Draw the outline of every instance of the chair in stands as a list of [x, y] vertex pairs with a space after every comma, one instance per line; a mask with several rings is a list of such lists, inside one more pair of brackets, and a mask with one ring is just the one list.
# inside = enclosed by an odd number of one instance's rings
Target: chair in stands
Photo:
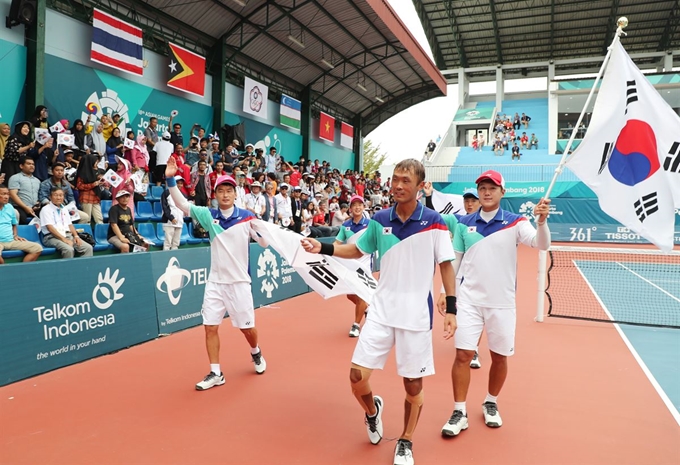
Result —
[[137, 203], [135, 211], [135, 220], [140, 221], [146, 221], [153, 220], [154, 218], [151, 202], [145, 201], [141, 201]]
[[193, 245], [199, 244], [203, 242], [203, 239], [199, 238], [196, 238], [189, 234], [189, 231], [186, 223], [184, 223], [182, 228], [181, 241], [186, 241], [188, 244]]
[[139, 223], [137, 226], [138, 231], [143, 237], [151, 242], [154, 246], [159, 247], [163, 247], [163, 240], [161, 240], [157, 237], [155, 229], [153, 223]]
[[95, 241], [99, 250], [105, 250], [109, 249], [113, 247], [108, 241], [107, 237], [109, 224], [96, 224], [95, 226], [94, 235]]
[[88, 224], [75, 224], [74, 226], [77, 232], [80, 233], [82, 232], [90, 234], [95, 240], [95, 244], [92, 251], [97, 252], [107, 250], [111, 245], [107, 242], [104, 244], [97, 242], [94, 234], [90, 225]]
[[209, 243], [210, 242], [210, 238], [209, 237], [203, 238], [199, 238], [195, 236], [194, 231], [194, 226], [193, 222], [189, 222], [188, 225], [189, 232], [190, 236], [196, 239], [200, 239], [201, 241], [205, 243]]
[[101, 200], [101, 205], [100, 203], [104, 223], [108, 222], [109, 214], [110, 209], [112, 205], [112, 200]]
[[31, 225], [17, 225], [17, 231], [19, 236], [24, 238], [28, 241], [35, 242], [41, 245], [43, 249], [41, 256], [52, 255], [56, 253], [56, 248], [49, 247], [45, 247], [42, 243], [40, 239], [38, 231], [35, 226]]
[[[156, 229], [157, 236], [163, 243], [165, 240], [165, 232], [163, 228], [163, 223], [158, 223]], [[182, 246], [186, 244], [187, 243], [186, 239], [182, 236], [180, 238], [180, 244], [178, 245]]]
[[155, 185], [150, 187], [151, 192], [151, 196], [150, 200], [160, 200], [162, 195], [165, 189], [161, 186], [155, 186]]
[[163, 214], [162, 206], [160, 201], [153, 203], [153, 221], [161, 221]]

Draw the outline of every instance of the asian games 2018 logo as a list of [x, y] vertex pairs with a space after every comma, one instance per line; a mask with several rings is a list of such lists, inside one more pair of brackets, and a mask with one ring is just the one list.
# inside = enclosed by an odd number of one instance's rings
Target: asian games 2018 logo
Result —
[[652, 177], [660, 168], [660, 162], [658, 156], [656, 137], [654, 132], [650, 125], [642, 121], [633, 119], [628, 121], [619, 134], [607, 164], [610, 173], [615, 180], [627, 186], [634, 186]]
[[97, 92], [93, 92], [84, 103], [85, 105], [85, 111], [82, 112], [81, 119], [85, 122], [89, 115], [92, 123], [97, 123], [105, 113], [110, 116], [116, 114], [120, 115], [118, 126], [123, 136], [126, 134], [126, 127], [130, 125], [130, 119], [128, 113], [128, 107], [119, 97], [116, 91], [111, 89], [105, 89], [99, 96]]
[[254, 111], [260, 113], [261, 109], [264, 102], [262, 93], [258, 86], [254, 86], [251, 90], [249, 95], [250, 99], [250, 109]]

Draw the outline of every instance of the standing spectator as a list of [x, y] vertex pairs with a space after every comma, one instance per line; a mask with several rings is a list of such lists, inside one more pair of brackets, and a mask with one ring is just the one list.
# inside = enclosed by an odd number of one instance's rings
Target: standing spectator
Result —
[[8, 138], [5, 150], [5, 156], [0, 169], [0, 173], [4, 173], [7, 180], [21, 171], [20, 166], [20, 158], [27, 156], [29, 151], [35, 147], [35, 142], [31, 140], [31, 124], [26, 121], [16, 123], [14, 134]]
[[159, 137], [157, 129], [157, 117], [151, 117], [149, 121], [149, 125], [144, 132], [144, 136], [146, 139], [147, 146], [147, 150], [153, 150], [154, 145], [159, 141]]
[[0, 123], [0, 165], [4, 158], [7, 143], [11, 133], [11, 129], [9, 124], [5, 123]]
[[99, 196], [100, 184], [99, 176], [96, 166], [98, 160], [93, 154], [85, 154], [81, 160], [76, 173], [76, 188], [79, 192], [79, 200], [81, 205], [81, 209], [97, 224], [103, 224], [103, 218], [101, 208], [101, 200]]
[[266, 171], [269, 173], [275, 173], [278, 169], [280, 162], [280, 157], [277, 153], [276, 147], [270, 147], [269, 154], [264, 156], [264, 159], [266, 167]]
[[21, 171], [10, 178], [8, 185], [10, 198], [15, 208], [19, 213], [19, 224], [27, 224], [35, 217], [40, 208], [39, 197], [40, 182], [33, 174], [35, 167], [34, 161], [30, 158], [25, 157], [21, 157], [20, 162], [20, 167]]
[[[35, 168], [34, 175], [41, 181], [46, 180], [49, 176], [49, 167], [56, 161], [57, 153], [52, 149], [55, 142], [55, 138], [50, 138], [44, 144], [36, 143], [35, 147], [27, 152], [27, 156], [33, 159], [35, 163]], [[62, 146], [61, 149], [65, 150], [66, 146]]]
[[155, 144], [153, 150], [156, 154], [156, 167], [155, 167], [153, 179], [157, 186], [160, 186], [163, 181], [166, 165], [173, 151], [173, 145], [171, 142], [171, 136], [169, 132], [164, 132], [162, 136], [162, 140]]
[[186, 164], [192, 166], [198, 162], [199, 156], [199, 151], [200, 149], [198, 143], [199, 141], [197, 137], [193, 136], [190, 139], [190, 143], [185, 152], [186, 160]]
[[124, 146], [121, 137], [120, 129], [116, 127], [112, 130], [111, 137], [107, 141], [107, 147], [106, 152], [108, 165], [109, 169], [113, 170], [114, 172], [117, 171], [118, 165], [118, 161], [117, 157], [123, 158], [123, 150]]
[[431, 157], [436, 148], [436, 143], [431, 139], [427, 145], [427, 149], [428, 159]]
[[305, 206], [303, 208], [301, 214], [301, 219], [302, 223], [301, 228], [301, 235], [309, 237], [314, 237], [312, 230], [314, 216], [316, 213], [316, 207], [314, 203], [310, 202]]
[[[161, 196], [161, 203], [163, 214], [161, 220], [163, 224], [164, 238], [163, 250], [175, 250], [179, 248], [183, 224], [184, 214], [176, 205], [167, 188]], [[177, 182], [183, 182], [182, 176], [174, 176]]]
[[293, 195], [291, 200], [291, 204], [293, 223], [293, 231], [300, 233], [302, 225], [302, 213], [303, 207], [301, 197], [301, 192], [302, 190], [300, 186], [293, 187]]
[[143, 182], [148, 182], [148, 174], [149, 168], [148, 164], [150, 160], [150, 155], [148, 152], [146, 136], [138, 134], [134, 148], [131, 150], [130, 155], [133, 173], [142, 170], [146, 174], [142, 177], [147, 179]]
[[265, 212], [262, 217], [262, 220], [268, 222], [273, 223], [277, 220], [278, 216], [277, 211], [277, 204], [275, 184], [271, 182], [265, 182], [265, 190], [264, 194], [266, 207]]
[[513, 161], [516, 157], [518, 161], [519, 159], [520, 161], [520, 148], [517, 144], [516, 142], [515, 142], [512, 148], [512, 154], [511, 158]]
[[17, 250], [26, 253], [22, 262], [31, 262], [37, 260], [42, 251], [42, 247], [37, 243], [28, 241], [18, 235], [17, 226], [18, 221], [16, 217], [15, 210], [9, 202], [10, 195], [8, 187], [0, 183], [0, 264], [4, 264], [4, 260], [2, 257], [2, 250]]
[[534, 148], [538, 149], [538, 139], [534, 133], [532, 133], [531, 138], [529, 142], [529, 149]]
[[531, 121], [531, 118], [527, 115], [524, 114], [526, 113], [522, 113], [521, 119], [521, 123], [523, 124], [525, 129], [527, 129], [530, 121]]
[[235, 187], [236, 197], [234, 203], [238, 208], [245, 209], [245, 204], [246, 196], [247, 192], [245, 184], [246, 180], [246, 175], [237, 167], [234, 172], [234, 176], [236, 180], [237, 184]]
[[62, 206], [64, 202], [64, 191], [59, 187], [54, 187], [50, 194], [50, 202], [41, 209], [40, 214], [40, 220], [41, 230], [44, 236], [43, 239], [44, 246], [56, 248], [63, 258], [72, 258], [77, 254], [80, 256], [93, 256], [93, 249], [91, 245], [81, 240], [71, 221], [69, 212]]
[[92, 126], [90, 126], [91, 115], [88, 115], [85, 125], [81, 119], [76, 119], [74, 122], [74, 126], [72, 130], [72, 135], [73, 133], [75, 141], [74, 145], [77, 147], [78, 153], [78, 159], [83, 154], [89, 150], [87, 143], [87, 136], [92, 130]]
[[266, 200], [265, 196], [261, 193], [262, 185], [258, 181], [254, 181], [250, 186], [251, 192], [246, 195], [245, 204], [246, 209], [252, 212], [258, 219], [262, 219], [266, 211]]
[[339, 210], [334, 213], [333, 218], [331, 222], [331, 227], [341, 227], [344, 222], [348, 220], [350, 216], [348, 212], [348, 208], [349, 208], [347, 203], [343, 203], [339, 205]]
[[474, 151], [477, 151], [479, 147], [478, 143], [478, 139], [476, 134], [474, 134], [472, 140], [471, 145]]
[[[102, 126], [102, 133], [104, 138], [108, 143], [108, 140], [111, 136], [113, 131], [117, 126], [111, 119], [108, 115], [104, 114], [100, 119], [100, 123]], [[106, 152], [99, 152], [103, 154]]]
[[134, 218], [129, 206], [131, 196], [129, 192], [122, 190], [116, 194], [117, 205], [112, 206], [109, 212], [109, 226], [107, 236], [107, 241], [123, 253], [129, 253], [135, 245], [146, 249], [148, 246], [136, 229], [134, 225]]
[[[184, 148], [183, 137], [181, 133], [181, 124], [177, 123], [176, 123], [171, 127], [173, 127], [173, 131], [171, 135], [170, 141], [173, 146], [179, 145]], [[171, 116], [170, 123], [168, 124], [172, 124], [172, 118]]]
[[478, 135], [478, 143], [479, 151], [482, 151], [485, 144], [485, 137], [483, 132], [480, 132]]
[[191, 170], [192, 176], [198, 169], [200, 162], [204, 162], [206, 166], [206, 173], [211, 174], [213, 170], [211, 164], [211, 160], [208, 156], [207, 149], [200, 149], [199, 154], [199, 158], [197, 162], [191, 166]]
[[49, 129], [48, 116], [48, 110], [44, 105], [40, 105], [36, 107], [36, 108], [33, 116], [30, 123], [34, 126], [32, 127], [40, 128]]
[[215, 162], [215, 170], [211, 173], [209, 175], [210, 184], [211, 188], [211, 208], [217, 208], [217, 201], [215, 195], [214, 189], [216, 185], [216, 180], [221, 176], [225, 174], [224, 169], [224, 162], [220, 160]]
[[289, 185], [283, 182], [280, 186], [279, 192], [276, 196], [276, 200], [277, 204], [276, 206], [278, 218], [277, 224], [278, 223], [285, 227], [290, 227], [292, 230], [292, 205], [290, 199], [288, 195]]
[[[50, 202], [50, 195], [53, 189], [58, 188], [62, 189], [64, 194], [64, 205], [68, 204], [72, 202], [75, 204], [75, 199], [70, 183], [64, 179], [65, 169], [65, 164], [61, 162], [56, 162], [52, 168], [52, 176], [40, 184], [38, 197], [41, 204], [44, 205]], [[80, 219], [77, 223], [86, 224], [90, 224], [90, 216], [83, 211], [78, 210], [78, 212]]]
[[95, 130], [86, 135], [86, 144], [90, 151], [91, 152], [96, 152], [99, 154], [106, 154], [106, 140], [103, 134], [103, 126], [101, 123], [97, 123]]
[[191, 181], [190, 183], [193, 188], [190, 196], [193, 197], [195, 205], [207, 207], [210, 206], [211, 188], [210, 177], [207, 171], [207, 163], [204, 159], [198, 162], [198, 170], [191, 175]]

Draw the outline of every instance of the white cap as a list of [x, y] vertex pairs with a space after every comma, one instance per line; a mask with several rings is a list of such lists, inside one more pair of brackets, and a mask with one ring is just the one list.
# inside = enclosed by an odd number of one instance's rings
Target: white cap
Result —
[[256, 187], [260, 188], [262, 187], [261, 183], [257, 182], [259, 181], [255, 181], [250, 184], [250, 186], [251, 188]]

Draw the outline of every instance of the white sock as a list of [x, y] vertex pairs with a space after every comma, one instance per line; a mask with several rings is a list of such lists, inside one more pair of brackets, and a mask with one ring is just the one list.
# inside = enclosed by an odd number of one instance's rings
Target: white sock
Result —
[[259, 353], [260, 351], [259, 345], [254, 348], [251, 348], [251, 354], [253, 355]]
[[461, 410], [465, 416], [467, 414], [466, 407], [466, 402], [455, 402], [454, 405], [454, 410]]
[[218, 375], [222, 374], [221, 373], [220, 364], [218, 363], [216, 364], [210, 364], [211, 370], [214, 373]]
[[488, 402], [497, 403], [497, 397], [499, 396], [492, 396], [492, 395], [487, 393], [484, 403]]

